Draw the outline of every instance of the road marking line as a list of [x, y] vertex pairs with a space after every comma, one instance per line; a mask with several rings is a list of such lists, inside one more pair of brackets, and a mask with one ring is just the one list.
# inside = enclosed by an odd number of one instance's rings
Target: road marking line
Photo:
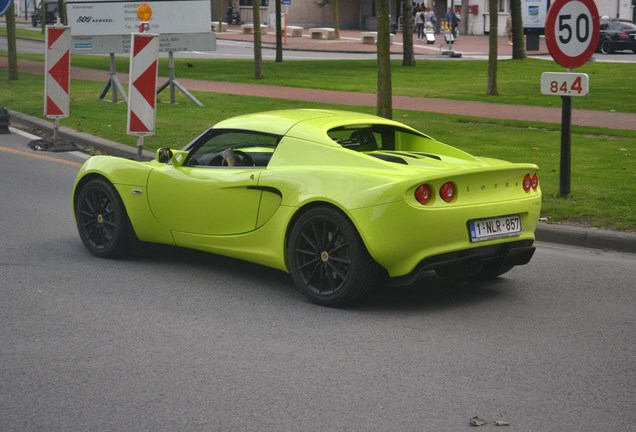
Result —
[[42, 139], [38, 136], [34, 135], [27, 132], [22, 131], [22, 130], [11, 127], [9, 127], [9, 130], [13, 133], [17, 134], [32, 140], [35, 140]]
[[59, 159], [54, 157], [22, 150], [3, 147], [0, 147], [0, 151], [4, 151], [5, 152], [32, 158], [50, 161], [73, 167], [81, 167], [83, 163]]

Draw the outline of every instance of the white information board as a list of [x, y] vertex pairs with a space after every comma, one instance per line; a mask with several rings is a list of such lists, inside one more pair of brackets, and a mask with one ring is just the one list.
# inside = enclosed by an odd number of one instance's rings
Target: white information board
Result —
[[[97, 36], [130, 34], [137, 31], [140, 23], [137, 14], [137, 9], [142, 3], [141, 1], [99, 0], [95, 1], [79, 0], [66, 0], [67, 23], [71, 28], [71, 36]], [[151, 32], [161, 34], [211, 33], [211, 12], [209, 0], [154, 0], [145, 3], [152, 8], [152, 17], [149, 23]]]
[[524, 28], [544, 28], [548, 9], [548, 0], [522, 0], [522, 19]]

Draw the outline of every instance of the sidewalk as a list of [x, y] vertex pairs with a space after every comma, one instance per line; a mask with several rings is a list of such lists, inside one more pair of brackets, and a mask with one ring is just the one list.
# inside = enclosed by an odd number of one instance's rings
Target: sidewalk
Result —
[[[284, 49], [287, 50], [362, 53], [366, 52], [371, 53], [376, 53], [376, 45], [363, 44], [361, 34], [364, 30], [340, 30], [340, 40], [318, 40], [310, 38], [308, 29], [303, 29], [303, 37], [287, 37]], [[460, 35], [453, 43], [452, 50], [460, 53], [464, 56], [488, 56], [489, 44], [489, 37], [480, 35]], [[423, 55], [440, 57], [440, 44], [445, 51], [444, 34], [435, 35], [435, 44], [430, 44], [417, 40], [417, 34], [413, 34], [414, 52], [417, 56]], [[217, 40], [231, 40], [253, 42], [253, 35], [242, 34], [240, 26], [232, 25], [227, 31], [216, 33]], [[512, 57], [512, 48], [507, 41], [507, 37], [498, 37], [498, 57]], [[264, 47], [275, 48], [275, 32], [274, 28], [263, 29], [261, 41]], [[391, 54], [403, 54], [402, 33], [394, 35], [394, 42], [391, 46]], [[539, 51], [527, 51], [528, 56], [541, 55], [547, 55], [548, 51], [543, 38], [540, 38]]]

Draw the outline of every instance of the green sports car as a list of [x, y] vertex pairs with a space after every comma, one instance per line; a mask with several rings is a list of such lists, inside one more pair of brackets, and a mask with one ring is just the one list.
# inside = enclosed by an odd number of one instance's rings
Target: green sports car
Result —
[[301, 292], [313, 302], [324, 305], [341, 305], [354, 301], [379, 284], [411, 284], [422, 271], [436, 271], [439, 276], [489, 278], [499, 276], [515, 266], [528, 263], [534, 252], [534, 233], [540, 212], [541, 198], [537, 166], [476, 157], [438, 141], [399, 122], [364, 114], [334, 110], [300, 109], [249, 114], [224, 120], [210, 128], [181, 150], [160, 148], [154, 161], [142, 162], [109, 156], [95, 156], [86, 161], [77, 176], [73, 193], [74, 212], [81, 241], [97, 257], [123, 256], [135, 241], [162, 243], [201, 250], [246, 260], [289, 272]]

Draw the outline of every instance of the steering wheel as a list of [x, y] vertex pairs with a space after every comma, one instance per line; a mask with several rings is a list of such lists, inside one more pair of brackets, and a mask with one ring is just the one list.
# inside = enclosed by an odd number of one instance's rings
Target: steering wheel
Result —
[[[234, 166], [253, 166], [254, 164], [252, 157], [248, 153], [238, 150], [228, 149], [231, 150], [236, 158], [236, 162], [235, 162]], [[229, 166], [227, 159], [223, 157], [221, 162], [221, 166]]]

